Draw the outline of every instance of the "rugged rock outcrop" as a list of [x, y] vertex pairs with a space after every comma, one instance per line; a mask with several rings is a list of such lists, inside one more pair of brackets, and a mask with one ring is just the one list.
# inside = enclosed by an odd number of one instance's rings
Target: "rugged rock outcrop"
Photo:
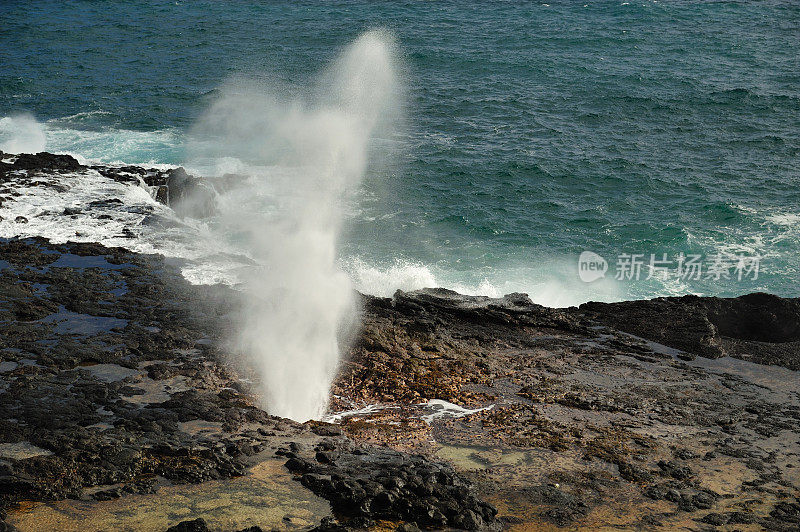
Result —
[[182, 166], [164, 171], [133, 166], [118, 167], [100, 166], [92, 167], [106, 177], [113, 179], [120, 182], [137, 183], [143, 183], [152, 188], [155, 199], [160, 202], [171, 207], [180, 217], [206, 218], [215, 214], [215, 203], [217, 194], [213, 187], [208, 181], [188, 174]]
[[150, 187], [157, 187], [156, 199], [169, 206], [182, 217], [205, 218], [212, 216], [215, 212], [215, 201], [216, 193], [211, 185], [202, 179], [189, 175], [183, 167], [179, 167], [153, 175], [146, 175], [144, 180]]
[[183, 167], [166, 170], [148, 169], [137, 166], [114, 166], [102, 165], [84, 166], [70, 155], [59, 155], [43, 152], [36, 154], [4, 154], [0, 151], [0, 158], [11, 162], [0, 161], [0, 182], [6, 182], [20, 174], [30, 177], [57, 173], [76, 172], [91, 169], [110, 179], [120, 182], [132, 184], [144, 184], [152, 188], [156, 200], [173, 208], [176, 213], [182, 217], [207, 218], [215, 213], [215, 203], [217, 194], [213, 186], [207, 180], [190, 175]]
[[[0, 241], [0, 255], [7, 264], [0, 274], [0, 443], [6, 474], [0, 478], [1, 503], [21, 498], [41, 500], [81, 496], [87, 485], [118, 484], [115, 489], [97, 496], [110, 497], [151, 490], [158, 477], [177, 482], [194, 482], [243, 474], [246, 457], [262, 450], [269, 439], [264, 433], [277, 427], [291, 435], [304, 430], [300, 425], [270, 417], [237, 390], [235, 377], [209, 353], [206, 334], [213, 333], [214, 309], [203, 308], [212, 315], [195, 314], [185, 304], [192, 291], [177, 274], [154, 276], [151, 269], [160, 267], [160, 259], [90, 244], [51, 245], [40, 239]], [[198, 439], [186, 429], [196, 422], [218, 424], [228, 430]], [[259, 423], [263, 431], [240, 434], [238, 428], [248, 423]], [[17, 450], [32, 457], [16, 461]]]
[[[422, 456], [412, 456], [371, 445], [354, 445], [336, 425], [299, 423], [271, 416], [257, 407], [257, 400], [220, 350], [232, 307], [237, 305], [237, 293], [224, 287], [193, 287], [160, 258], [94, 244], [51, 244], [42, 239], [0, 239], [0, 404], [0, 513], [22, 500], [47, 501], [69, 498], [107, 502], [131, 494], [152, 494], [164, 486], [244, 476], [252, 465], [281, 456], [302, 485], [329, 501], [344, 525], [352, 529], [377, 518], [403, 520], [429, 528], [447, 524], [473, 530], [497, 529], [496, 510], [473, 495], [469, 483], [448, 466]], [[199, 522], [194, 520], [178, 529], [195, 529]]]
[[[84, 168], [76, 159], [68, 155], [58, 155], [45, 152], [41, 152], [36, 154], [21, 154], [14, 156], [14, 160], [12, 164], [5, 163], [0, 169], [7, 171], [11, 170], [58, 171], [78, 171]], [[0, 152], [0, 158], [4, 158], [10, 155]]]
[[[800, 488], [794, 469], [800, 421], [800, 392], [795, 371], [726, 358], [689, 360], [702, 337], [746, 361], [749, 347], [785, 347], [787, 356], [774, 361], [790, 369], [796, 360], [797, 301], [760, 294], [731, 299], [682, 298], [558, 309], [541, 308], [519, 293], [496, 299], [464, 296], [442, 289], [398, 293], [392, 298], [362, 297], [362, 327], [334, 385], [331, 409], [340, 413], [336, 423], [296, 423], [266, 415], [222, 346], [238, 296], [223, 287], [193, 287], [161, 259], [94, 244], [50, 244], [41, 239], [0, 240], [0, 500], [11, 523], [17, 522], [16, 501], [73, 498], [99, 502], [155, 493], [171, 485], [239, 477], [264, 460], [283, 460], [276, 466], [294, 475], [294, 489], [312, 492], [328, 501], [335, 516], [320, 522], [319, 530], [363, 529], [373, 523], [393, 522], [405, 530], [450, 528], [484, 530], [532, 526], [673, 528], [745, 523], [773, 530], [796, 530]], [[703, 326], [674, 334], [666, 324], [692, 312]]]
[[375, 524], [376, 519], [403, 521], [429, 529], [453, 528], [463, 530], [498, 530], [502, 527], [496, 519], [497, 509], [477, 498], [469, 484], [447, 464], [437, 463], [419, 455], [410, 455], [388, 449], [375, 449], [355, 445], [349, 441], [325, 439], [315, 447], [313, 456], [296, 447], [283, 453], [290, 458], [285, 465], [297, 475], [300, 482], [315, 493], [330, 501], [335, 514], [348, 517], [348, 526], [366, 528]]
[[800, 299], [787, 299], [764, 293], [755, 293], [735, 298], [726, 298], [687, 296], [615, 303], [588, 303], [580, 306], [580, 310], [589, 318], [603, 324], [686, 352], [689, 357], [696, 355], [712, 358], [730, 356], [765, 364], [778, 365], [800, 371]]
[[[759, 314], [770, 331], [776, 315], [785, 321], [781, 339], [791, 338], [796, 301], [758, 294], [730, 300], [711, 298], [624, 303], [618, 328], [603, 324], [615, 305], [587, 305], [581, 308], [551, 309], [540, 307], [519, 294], [497, 299], [464, 296], [445, 290], [424, 290], [410, 293], [398, 292], [392, 299], [364, 297], [363, 329], [334, 386], [335, 407], [341, 411], [362, 404], [378, 405], [342, 417], [342, 429], [353, 438], [448, 458], [461, 471], [468, 471], [482, 496], [499, 510], [498, 519], [518, 529], [549, 526], [590, 529], [612, 526], [648, 529], [698, 528], [713, 522], [747, 522], [769, 530], [793, 530], [800, 486], [793, 465], [800, 418], [800, 378], [793, 370], [751, 363], [743, 350], [736, 353], [739, 358], [696, 358], [692, 350], [704, 333], [672, 348], [655, 340], [683, 339], [688, 333], [655, 337], [673, 319], [692, 309], [708, 320], [710, 335], [723, 320], [736, 332], [736, 319]], [[792, 368], [800, 352], [784, 341], [788, 356], [775, 362]], [[431, 401], [457, 403], [444, 410], [431, 410]], [[741, 336], [751, 339], [760, 334], [743, 327]], [[620, 331], [636, 325], [635, 336]]]

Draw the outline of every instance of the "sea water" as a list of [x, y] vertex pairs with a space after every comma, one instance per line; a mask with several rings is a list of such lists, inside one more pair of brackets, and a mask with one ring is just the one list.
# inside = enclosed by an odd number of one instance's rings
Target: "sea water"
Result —
[[[400, 55], [405, 104], [398, 128], [370, 137], [364, 178], [341, 198], [344, 225], [337, 241], [337, 260], [358, 290], [388, 296], [395, 290], [440, 285], [466, 293], [494, 295], [522, 290], [539, 303], [562, 306], [593, 300], [618, 300], [690, 293], [733, 296], [760, 289], [784, 296], [800, 296], [800, 72], [797, 53], [800, 6], [794, 2], [620, 1], [544, 2], [218, 2], [214, 1], [32, 2], [5, 0], [0, 6], [0, 149], [10, 152], [43, 150], [71, 153], [85, 161], [150, 165], [182, 165], [208, 176], [247, 171], [252, 163], [240, 154], [200, 161], [194, 152], [196, 125], [235, 80], [246, 79], [274, 87], [280, 98], [306, 92], [318, 81], [319, 72], [363, 33], [379, 27], [394, 36]], [[86, 197], [122, 196], [127, 205], [157, 208], [150, 197], [101, 180], [83, 176], [67, 194], [31, 187], [27, 202], [5, 203], [1, 235], [40, 234], [54, 238], [94, 240], [186, 258], [185, 274], [194, 282], [226, 281], [247, 264], [240, 249], [209, 249], [197, 235], [213, 235], [213, 220], [137, 228], [134, 239], [120, 237], [119, 229], [143, 219], [134, 208], [108, 210], [119, 218], [101, 226], [77, 216], [72, 222], [36, 214]], [[759, 275], [683, 277], [672, 271], [648, 272], [650, 257], [701, 255], [707, 267], [714, 256], [760, 257]], [[608, 263], [607, 275], [592, 282], [581, 281], [578, 259], [583, 251], [594, 252]], [[641, 275], [615, 279], [615, 265], [626, 255], [642, 255]], [[31, 223], [13, 225], [14, 208], [24, 209]]]

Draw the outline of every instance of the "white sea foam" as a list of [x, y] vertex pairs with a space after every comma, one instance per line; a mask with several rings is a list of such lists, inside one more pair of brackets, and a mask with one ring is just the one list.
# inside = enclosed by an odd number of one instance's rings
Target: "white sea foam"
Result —
[[[415, 405], [415, 416], [429, 424], [440, 419], [454, 419], [469, 416], [484, 411], [491, 410], [496, 405], [490, 405], [473, 409], [469, 409], [444, 400], [432, 399], [426, 402]], [[363, 417], [369, 420], [370, 416], [389, 410], [395, 410], [401, 408], [397, 405], [389, 404], [370, 404], [363, 407], [329, 414], [321, 418], [324, 422], [333, 423], [339, 423], [346, 419], [354, 417]]]
[[796, 213], [775, 213], [767, 216], [766, 219], [768, 222], [779, 226], [792, 227], [796, 227], [800, 226], [800, 214]]
[[[236, 255], [221, 243], [211, 244], [210, 240], [199, 236], [209, 233], [205, 223], [192, 219], [180, 220], [170, 208], [155, 201], [147, 187], [116, 182], [91, 169], [84, 172], [55, 174], [41, 179], [18, 179], [13, 181], [13, 190], [18, 196], [5, 197], [0, 208], [0, 238], [43, 236], [54, 243], [73, 242], [97, 242], [109, 246], [120, 246], [142, 253], [155, 253], [184, 260], [183, 271], [188, 280], [197, 284], [215, 282], [234, 284], [238, 281], [237, 272], [248, 264], [246, 260], [235, 260]], [[71, 209], [75, 214], [64, 215], [65, 209]], [[105, 203], [112, 198], [122, 203]], [[145, 223], [159, 219], [161, 223]]]
[[95, 111], [62, 118], [39, 122], [30, 114], [0, 117], [0, 151], [11, 153], [35, 153], [47, 151], [72, 155], [83, 164], [93, 163], [112, 164], [138, 164], [158, 168], [169, 166], [157, 161], [173, 160], [182, 143], [181, 135], [175, 130], [141, 131], [121, 129], [110, 129], [92, 130], [73, 127], [77, 120], [94, 116], [109, 114], [103, 111]]
[[361, 408], [329, 414], [322, 417], [321, 420], [330, 423], [338, 423], [347, 418], [367, 416], [381, 412], [388, 409], [396, 409], [400, 407], [392, 405], [371, 404]]
[[46, 141], [46, 137], [44, 129], [31, 115], [19, 115], [17, 116], [0, 118], [0, 151], [11, 153], [37, 153], [45, 149]]
[[[47, 176], [47, 186], [23, 180], [14, 183], [14, 191], [20, 195], [5, 200], [0, 208], [0, 236], [6, 237], [21, 236], [44, 236], [54, 242], [59, 243], [69, 241], [95, 241], [110, 245], [133, 244], [123, 236], [123, 228], [138, 226], [144, 218], [143, 209], [159, 209], [164, 216], [173, 216], [168, 208], [156, 203], [145, 189], [122, 184], [106, 178], [93, 171], [81, 173]], [[111, 206], [107, 209], [100, 207], [91, 208], [92, 215], [77, 215], [74, 223], [62, 214], [65, 208], [89, 209], [91, 201], [104, 201], [110, 198], [121, 199], [127, 208]], [[26, 224], [15, 221], [20, 216], [27, 219]], [[111, 217], [106, 219], [97, 217], [105, 213]], [[141, 242], [135, 242], [139, 250], [143, 247]]]
[[396, 290], [411, 291], [431, 287], [438, 287], [439, 283], [428, 267], [423, 264], [398, 259], [385, 267], [369, 264], [360, 258], [356, 257], [349, 260], [342, 261], [343, 267], [348, 273], [353, 281], [355, 288], [363, 293], [384, 297], [390, 297]]
[[422, 420], [429, 424], [438, 419], [458, 418], [465, 417], [483, 411], [492, 409], [494, 405], [473, 409], [468, 409], [444, 400], [436, 399], [432, 399], [422, 405], [431, 413], [420, 416]]
[[484, 272], [484, 276], [471, 282], [462, 280], [461, 273], [448, 270], [437, 272], [438, 286], [448, 288], [467, 295], [485, 295], [491, 297], [498, 297], [515, 292], [527, 294], [534, 303], [550, 307], [565, 307], [578, 305], [591, 300], [598, 301], [617, 301], [622, 299], [622, 285], [611, 276], [589, 283], [581, 281], [573, 261], [556, 257], [546, 257], [534, 262], [531, 266], [508, 265], [500, 264]]
[[576, 272], [572, 272], [571, 265], [564, 260], [552, 258], [530, 267], [515, 267], [502, 265], [486, 270], [485, 276], [465, 280], [463, 273], [434, 267], [418, 262], [398, 259], [386, 264], [372, 264], [357, 256], [341, 260], [343, 267], [352, 280], [355, 288], [363, 293], [385, 297], [391, 297], [396, 290], [411, 291], [426, 288], [447, 288], [466, 295], [498, 297], [514, 292], [527, 293], [533, 302], [549, 307], [566, 307], [580, 304], [590, 300], [601, 301], [617, 301], [621, 299], [621, 286], [613, 279], [609, 278], [591, 283], [581, 282]]

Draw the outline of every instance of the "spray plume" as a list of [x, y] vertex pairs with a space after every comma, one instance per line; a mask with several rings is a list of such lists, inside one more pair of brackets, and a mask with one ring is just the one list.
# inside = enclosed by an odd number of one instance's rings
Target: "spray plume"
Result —
[[245, 280], [247, 303], [237, 327], [235, 346], [259, 373], [264, 407], [273, 414], [301, 421], [321, 417], [327, 407], [329, 388], [336, 371], [343, 340], [354, 330], [357, 309], [350, 279], [338, 266], [337, 245], [343, 223], [343, 197], [360, 183], [367, 167], [370, 139], [385, 131], [399, 115], [400, 85], [392, 38], [382, 31], [371, 31], [360, 36], [320, 76], [305, 98], [288, 98], [257, 83], [231, 83], [197, 125], [195, 138], [206, 139], [194, 145], [197, 167], [215, 160], [218, 173], [233, 168], [240, 176], [240, 183], [219, 198], [220, 217], [214, 235], [246, 251], [261, 266]]
[[4, 117], [0, 118], [0, 151], [12, 153], [16, 154], [21, 153], [37, 153], [45, 150], [46, 142], [46, 134], [43, 126], [32, 116], [27, 114], [10, 117]]

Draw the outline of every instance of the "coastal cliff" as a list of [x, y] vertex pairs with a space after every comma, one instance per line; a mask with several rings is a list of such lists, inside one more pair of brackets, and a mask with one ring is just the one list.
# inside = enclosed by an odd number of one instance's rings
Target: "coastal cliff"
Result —
[[[268, 529], [375, 530], [454, 529], [458, 530], [593, 529], [600, 527], [656, 529], [731, 527], [795, 531], [800, 524], [800, 378], [800, 300], [757, 293], [729, 299], [688, 296], [554, 309], [534, 304], [524, 293], [495, 298], [464, 296], [442, 288], [396, 293], [391, 299], [360, 295], [361, 329], [349, 347], [331, 391], [330, 417], [305, 424], [271, 416], [258, 407], [254, 374], [226, 348], [241, 295], [229, 287], [187, 284], [176, 261], [92, 243], [52, 244], [41, 238], [0, 239], [0, 529], [72, 528], [103, 529], [110, 523], [141, 530]], [[111, 179], [152, 187], [157, 200], [198, 217], [213, 210], [213, 187], [179, 170], [82, 166], [69, 156], [0, 156], [1, 201], [14, 201], [15, 185], [53, 186], [52, 176], [93, 170]]]

